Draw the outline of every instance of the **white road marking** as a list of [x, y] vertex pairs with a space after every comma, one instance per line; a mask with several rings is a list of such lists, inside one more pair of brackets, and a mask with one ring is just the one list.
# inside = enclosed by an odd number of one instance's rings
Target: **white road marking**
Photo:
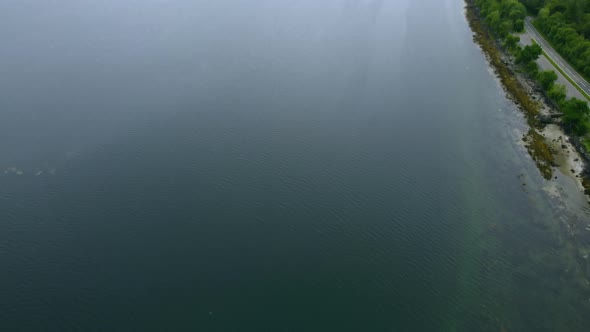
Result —
[[[588, 83], [584, 80], [579, 78], [577, 74], [570, 66], [566, 66], [559, 60], [555, 61], [551, 55], [555, 52], [553, 52], [546, 47], [544, 39], [539, 37], [537, 39], [533, 38], [540, 35], [536, 31], [532, 34], [533, 29], [527, 29], [531, 35], [536, 35], [531, 37], [533, 41], [537, 42], [545, 52], [546, 56], [550, 58], [555, 63], [560, 64], [558, 66], [571, 81], [587, 94], [590, 94], [588, 87]], [[553, 54], [554, 58], [560, 59], [558, 55]], [[576, 73], [576, 75], [572, 74], [572, 71]], [[572, 77], [573, 76], [577, 79], [573, 79]], [[526, 28], [529, 28], [528, 24]], [[542, 42], [537, 41], [541, 40]]]

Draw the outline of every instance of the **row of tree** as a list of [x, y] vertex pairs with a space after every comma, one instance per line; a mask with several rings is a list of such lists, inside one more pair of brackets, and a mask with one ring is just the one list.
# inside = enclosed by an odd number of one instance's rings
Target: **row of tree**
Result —
[[[575, 67], [577, 71], [586, 77], [590, 77], [590, 32], [590, 0], [520, 0], [533, 14], [538, 13], [535, 24], [545, 35], [560, 54]], [[590, 124], [588, 117], [589, 110], [587, 102], [575, 98], [565, 99], [565, 87], [548, 82], [554, 82], [558, 77], [544, 73], [539, 79], [541, 84], [546, 90], [551, 99], [555, 100], [564, 114], [563, 120], [579, 135], [583, 135], [589, 132]]]
[[[529, 75], [537, 80], [549, 96], [559, 107], [564, 114], [563, 120], [577, 135], [586, 135], [590, 130], [589, 116], [590, 112], [587, 102], [575, 98], [567, 99], [565, 86], [556, 83], [557, 75], [554, 71], [540, 71], [536, 61], [542, 54], [542, 48], [536, 44], [528, 45], [523, 48], [519, 44], [520, 38], [511, 33], [520, 32], [524, 29], [524, 20], [527, 14], [527, 9], [539, 8], [541, 13], [537, 21], [539, 25], [552, 31], [561, 29], [551, 25], [555, 23], [551, 15], [540, 17], [547, 14], [548, 6], [553, 6], [558, 2], [577, 2], [581, 1], [590, 3], [590, 0], [479, 0], [475, 0], [481, 15], [494, 34], [500, 38], [505, 48], [509, 50], [515, 58], [515, 62]], [[586, 54], [586, 50], [590, 51], [590, 41], [582, 54], [589, 62], [590, 71], [590, 53]], [[569, 39], [566, 38], [564, 43], [569, 43]]]
[[485, 18], [486, 23], [499, 37], [503, 38], [512, 31], [522, 31], [524, 28], [524, 20], [527, 14], [527, 11], [524, 5], [517, 0], [504, 0], [500, 1], [494, 0], [475, 0], [475, 3], [480, 10], [480, 14]]
[[584, 36], [590, 36], [590, 14], [586, 14], [579, 19], [579, 23], [575, 23], [574, 19], [578, 20], [577, 16], [572, 16], [564, 14], [569, 11], [565, 8], [560, 11], [556, 9], [561, 7], [554, 7], [547, 5], [540, 10], [536, 20], [535, 24], [543, 33], [553, 45], [555, 49], [583, 75], [590, 78], [590, 41]]
[[539, 83], [547, 93], [547, 94], [552, 100], [556, 102], [560, 110], [564, 113], [563, 120], [576, 134], [581, 136], [587, 134], [590, 129], [589, 115], [590, 109], [587, 102], [576, 98], [566, 99], [566, 89], [564, 85], [558, 84], [555, 83], [558, 77], [553, 70], [540, 71], [536, 76]]

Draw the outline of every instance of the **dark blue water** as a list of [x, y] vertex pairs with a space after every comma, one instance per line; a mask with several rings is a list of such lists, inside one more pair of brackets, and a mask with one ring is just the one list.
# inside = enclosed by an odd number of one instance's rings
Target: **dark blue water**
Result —
[[[546, 192], [547, 185], [523, 148], [520, 137], [527, 129], [521, 114], [505, 96], [472, 38], [460, 0], [394, 1], [346, 0], [314, 1], [39, 1], [0, 2], [0, 152], [0, 329], [6, 331], [585, 331], [585, 295], [576, 281], [561, 274], [568, 266], [583, 269], [561, 232], [561, 220], [569, 219]], [[560, 189], [570, 183], [560, 177]]]

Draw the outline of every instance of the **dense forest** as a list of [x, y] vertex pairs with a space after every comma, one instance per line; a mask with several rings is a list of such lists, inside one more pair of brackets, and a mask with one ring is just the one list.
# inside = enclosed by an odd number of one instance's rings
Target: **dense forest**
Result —
[[581, 73], [590, 78], [590, 0], [475, 0], [477, 5], [486, 19], [488, 25], [502, 38], [512, 31], [522, 31], [524, 18], [528, 15], [536, 16], [535, 24], [559, 52]]
[[[534, 23], [537, 27], [553, 45], [555, 49], [583, 75], [588, 79], [590, 75], [590, 31], [590, 0], [551, 0], [538, 10], [537, 18]], [[538, 7], [534, 6], [530, 9], [535, 9]]]
[[524, 20], [527, 14], [527, 11], [524, 5], [517, 0], [504, 0], [500, 1], [492, 0], [476, 0], [475, 2], [480, 10], [482, 16], [485, 17], [486, 22], [489, 27], [502, 38], [506, 37], [511, 31], [522, 31], [524, 28]]
[[590, 0], [473, 0], [480, 11], [480, 15], [493, 33], [501, 40], [504, 47], [514, 56], [515, 62], [521, 70], [536, 80], [545, 91], [548, 97], [553, 100], [564, 114], [564, 123], [576, 134], [582, 136], [590, 132], [590, 110], [586, 101], [579, 100], [575, 98], [567, 99], [565, 86], [554, 83], [558, 77], [554, 71], [540, 71], [536, 61], [542, 54], [542, 49], [536, 44], [523, 47], [519, 45], [520, 38], [512, 33], [523, 32], [525, 16], [535, 12], [539, 13], [535, 22], [538, 27], [547, 37], [554, 47], [584, 75], [590, 76], [590, 41], [586, 40], [586, 33], [590, 34], [590, 4]]

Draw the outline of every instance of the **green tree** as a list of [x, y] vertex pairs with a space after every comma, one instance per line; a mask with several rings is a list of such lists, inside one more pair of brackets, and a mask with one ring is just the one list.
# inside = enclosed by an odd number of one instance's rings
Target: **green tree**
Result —
[[548, 70], [546, 71], [542, 71], [538, 73], [537, 78], [542, 87], [547, 91], [551, 89], [558, 77], [556, 73], [552, 70]]
[[542, 50], [540, 46], [536, 44], [532, 44], [534, 45], [526, 45], [518, 55], [516, 59], [517, 63], [521, 63], [525, 64], [525, 65], [538, 59], [541, 54], [542, 54]]
[[531, 12], [535, 13], [544, 6], [545, 2], [545, 0], [521, 0], [521, 4], [522, 2], [526, 8], [527, 7]]
[[515, 50], [518, 45], [519, 40], [520, 42], [520, 38], [521, 37], [510, 34], [509, 34], [505, 37], [504, 42], [504, 46], [509, 50]]
[[493, 29], [497, 31], [500, 26], [501, 22], [500, 12], [496, 10], [487, 15], [485, 21], [486, 19], [486, 23]]
[[566, 97], [566, 89], [564, 85], [558, 84], [554, 84], [553, 86], [548, 92], [549, 97], [559, 104], [562, 104]]
[[497, 29], [498, 31], [498, 35], [503, 38], [507, 35], [513, 30], [513, 23], [510, 21], [502, 21]]
[[539, 72], [539, 68], [536, 62], [535, 61], [531, 61], [525, 64], [524, 65], [524, 69], [527, 73], [533, 77], [535, 77], [537, 76]]
[[590, 112], [587, 102], [580, 100], [576, 98], [572, 98], [563, 102], [562, 103], [561, 108], [564, 114], [563, 121], [567, 124], [573, 129], [575, 133], [579, 135], [585, 135], [588, 131], [588, 116]]
[[514, 21], [514, 25], [513, 26], [515, 31], [521, 32], [524, 31], [524, 21], [523, 19], [519, 19]]

